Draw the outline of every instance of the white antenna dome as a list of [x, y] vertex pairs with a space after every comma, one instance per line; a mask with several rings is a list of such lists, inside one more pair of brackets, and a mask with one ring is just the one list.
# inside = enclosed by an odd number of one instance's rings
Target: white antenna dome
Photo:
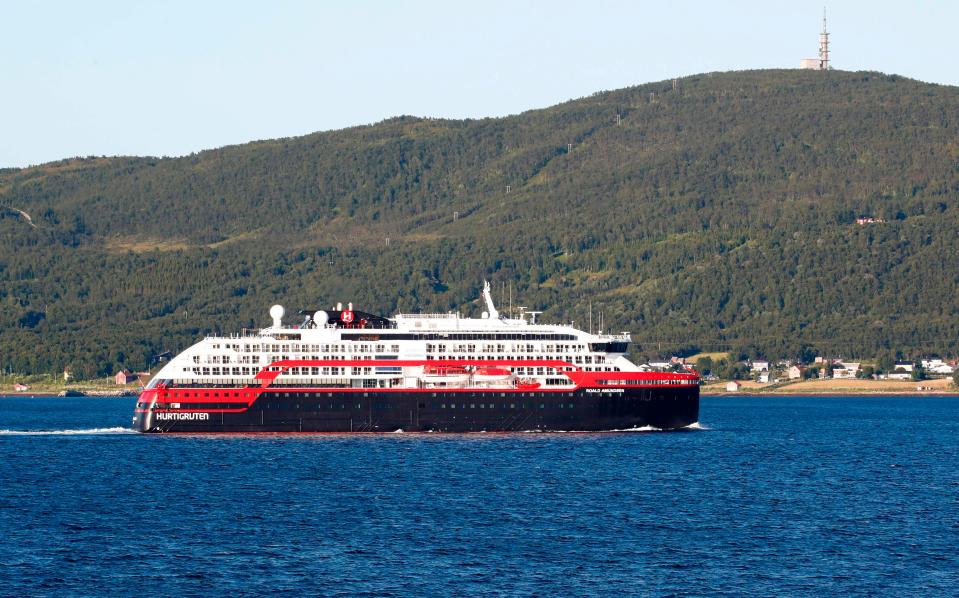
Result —
[[483, 311], [482, 314], [482, 319], [489, 319], [489, 312], [485, 311]]
[[325, 326], [329, 322], [329, 317], [326, 311], [321, 310], [314, 313], [313, 317], [313, 321], [316, 326], [319, 327]]
[[273, 327], [280, 327], [282, 323], [282, 319], [285, 313], [285, 310], [282, 305], [273, 305], [270, 309], [270, 315], [273, 320]]

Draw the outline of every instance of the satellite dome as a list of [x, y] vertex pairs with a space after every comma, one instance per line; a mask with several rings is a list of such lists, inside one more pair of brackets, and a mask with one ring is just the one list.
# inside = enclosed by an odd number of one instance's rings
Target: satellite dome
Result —
[[270, 309], [270, 315], [273, 321], [273, 326], [277, 328], [281, 327], [282, 323], [282, 318], [285, 313], [283, 306], [279, 305], [273, 305]]
[[326, 311], [321, 310], [313, 313], [313, 321], [318, 328], [327, 324], [329, 320], [329, 316]]

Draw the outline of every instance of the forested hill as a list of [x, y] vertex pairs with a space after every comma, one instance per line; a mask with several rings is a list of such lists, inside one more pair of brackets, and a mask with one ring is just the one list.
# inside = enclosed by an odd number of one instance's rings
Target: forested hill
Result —
[[[367, 126], [223, 148], [180, 158], [78, 158], [0, 174], [0, 368], [24, 372], [58, 371], [69, 365], [81, 377], [145, 366], [150, 354], [182, 349], [205, 333], [266, 324], [270, 304], [313, 309], [349, 301], [368, 312], [463, 310], [476, 315], [482, 279], [493, 280], [498, 295], [511, 285], [515, 303], [546, 311], [540, 320], [587, 322], [591, 303], [594, 325], [602, 314], [607, 329], [633, 331], [639, 356], [702, 348], [779, 358], [808, 348], [850, 358], [894, 353], [955, 355], [959, 346], [959, 89], [877, 74], [788, 70], [701, 75], [613, 91], [510, 117], [462, 121], [402, 117]], [[860, 215], [885, 220], [859, 226]]]

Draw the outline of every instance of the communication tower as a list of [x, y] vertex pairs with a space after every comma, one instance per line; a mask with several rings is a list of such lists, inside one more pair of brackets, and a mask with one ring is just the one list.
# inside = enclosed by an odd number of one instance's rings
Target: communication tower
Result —
[[827, 70], [829, 61], [829, 34], [827, 30], [826, 10], [824, 6], [823, 14], [822, 29], [820, 35], [819, 58], [819, 70]]
[[819, 47], [819, 54], [818, 59], [812, 58], [802, 59], [800, 68], [804, 69], [826, 71], [829, 67], [829, 34], [827, 30], [826, 10], [824, 7], [823, 14], [822, 29], [820, 34]]

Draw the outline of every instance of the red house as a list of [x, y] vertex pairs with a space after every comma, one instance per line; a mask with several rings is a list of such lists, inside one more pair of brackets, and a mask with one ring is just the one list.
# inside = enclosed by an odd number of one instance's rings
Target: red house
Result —
[[132, 381], [136, 380], [137, 376], [132, 373], [129, 370], [125, 369], [118, 372], [115, 376], [115, 385], [125, 385]]

